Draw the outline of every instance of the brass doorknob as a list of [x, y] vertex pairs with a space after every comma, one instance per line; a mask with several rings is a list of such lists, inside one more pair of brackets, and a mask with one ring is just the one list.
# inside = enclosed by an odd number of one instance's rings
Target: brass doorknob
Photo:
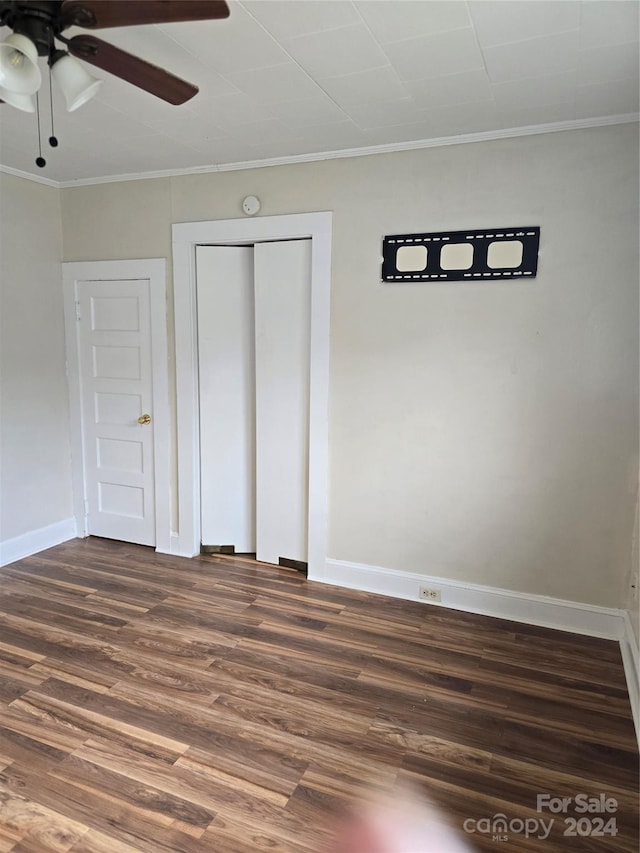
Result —
[[149, 424], [151, 421], [151, 416], [148, 414], [144, 414], [137, 418], [139, 424], [143, 425], [145, 424]]

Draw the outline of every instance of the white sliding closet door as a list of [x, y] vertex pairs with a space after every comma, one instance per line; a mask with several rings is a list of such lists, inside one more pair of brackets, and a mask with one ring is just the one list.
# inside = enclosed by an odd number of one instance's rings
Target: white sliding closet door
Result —
[[256, 552], [258, 560], [277, 564], [281, 557], [307, 563], [308, 539], [308, 502], [311, 240], [260, 243], [252, 247], [201, 246], [197, 248], [197, 278], [201, 471], [201, 540], [204, 545], [234, 545], [236, 552]]
[[257, 559], [276, 564], [281, 557], [307, 563], [308, 499], [310, 330], [310, 278], [311, 240], [255, 244], [254, 248], [256, 381], [256, 443]]
[[200, 411], [201, 489], [201, 540], [204, 545], [233, 545], [238, 553], [256, 551], [255, 529], [256, 511], [255, 486], [255, 381], [253, 247], [200, 246], [196, 248]]

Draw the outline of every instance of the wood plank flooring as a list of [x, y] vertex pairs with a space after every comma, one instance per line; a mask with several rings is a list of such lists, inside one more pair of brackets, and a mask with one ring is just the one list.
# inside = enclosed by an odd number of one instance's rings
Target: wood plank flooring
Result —
[[[486, 851], [636, 851], [638, 847], [638, 754], [618, 644], [309, 582], [295, 572], [214, 554], [188, 560], [155, 554], [152, 549], [97, 539], [73, 541], [0, 569], [0, 853], [219, 853], [328, 851], [339, 814], [368, 788], [390, 797], [409, 782], [440, 804], [474, 850]], [[573, 798], [566, 813], [536, 812], [538, 793], [561, 797], [605, 795], [616, 800], [615, 813], [578, 813]], [[506, 840], [478, 831], [499, 812], [511, 823]], [[546, 839], [520, 828], [524, 821], [555, 820]], [[617, 834], [591, 835], [614, 817]], [[582, 836], [563, 835], [582, 816]], [[462, 833], [463, 821], [477, 832]]]

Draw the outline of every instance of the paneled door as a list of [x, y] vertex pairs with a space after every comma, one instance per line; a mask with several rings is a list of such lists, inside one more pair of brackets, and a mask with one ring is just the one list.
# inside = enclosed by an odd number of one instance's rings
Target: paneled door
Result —
[[152, 363], [149, 280], [83, 281], [77, 288], [78, 345], [83, 431], [86, 513], [86, 533], [146, 545], [156, 545]]

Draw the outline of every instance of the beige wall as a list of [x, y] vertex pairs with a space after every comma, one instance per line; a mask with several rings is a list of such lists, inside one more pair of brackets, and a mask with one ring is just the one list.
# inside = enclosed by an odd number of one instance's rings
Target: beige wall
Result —
[[[62, 194], [64, 260], [170, 256], [170, 225], [176, 222], [238, 217], [243, 196], [257, 193], [263, 204], [261, 215], [327, 210], [334, 211], [331, 361], [329, 555], [334, 558], [609, 606], [621, 606], [626, 590], [638, 472], [638, 139], [636, 126], [626, 125], [342, 160], [65, 189]], [[381, 243], [386, 233], [540, 224], [542, 231], [538, 278], [534, 281], [397, 285], [380, 283]]]
[[0, 540], [5, 541], [70, 518], [72, 514], [69, 431], [60, 261], [62, 252], [59, 190], [0, 173]]

